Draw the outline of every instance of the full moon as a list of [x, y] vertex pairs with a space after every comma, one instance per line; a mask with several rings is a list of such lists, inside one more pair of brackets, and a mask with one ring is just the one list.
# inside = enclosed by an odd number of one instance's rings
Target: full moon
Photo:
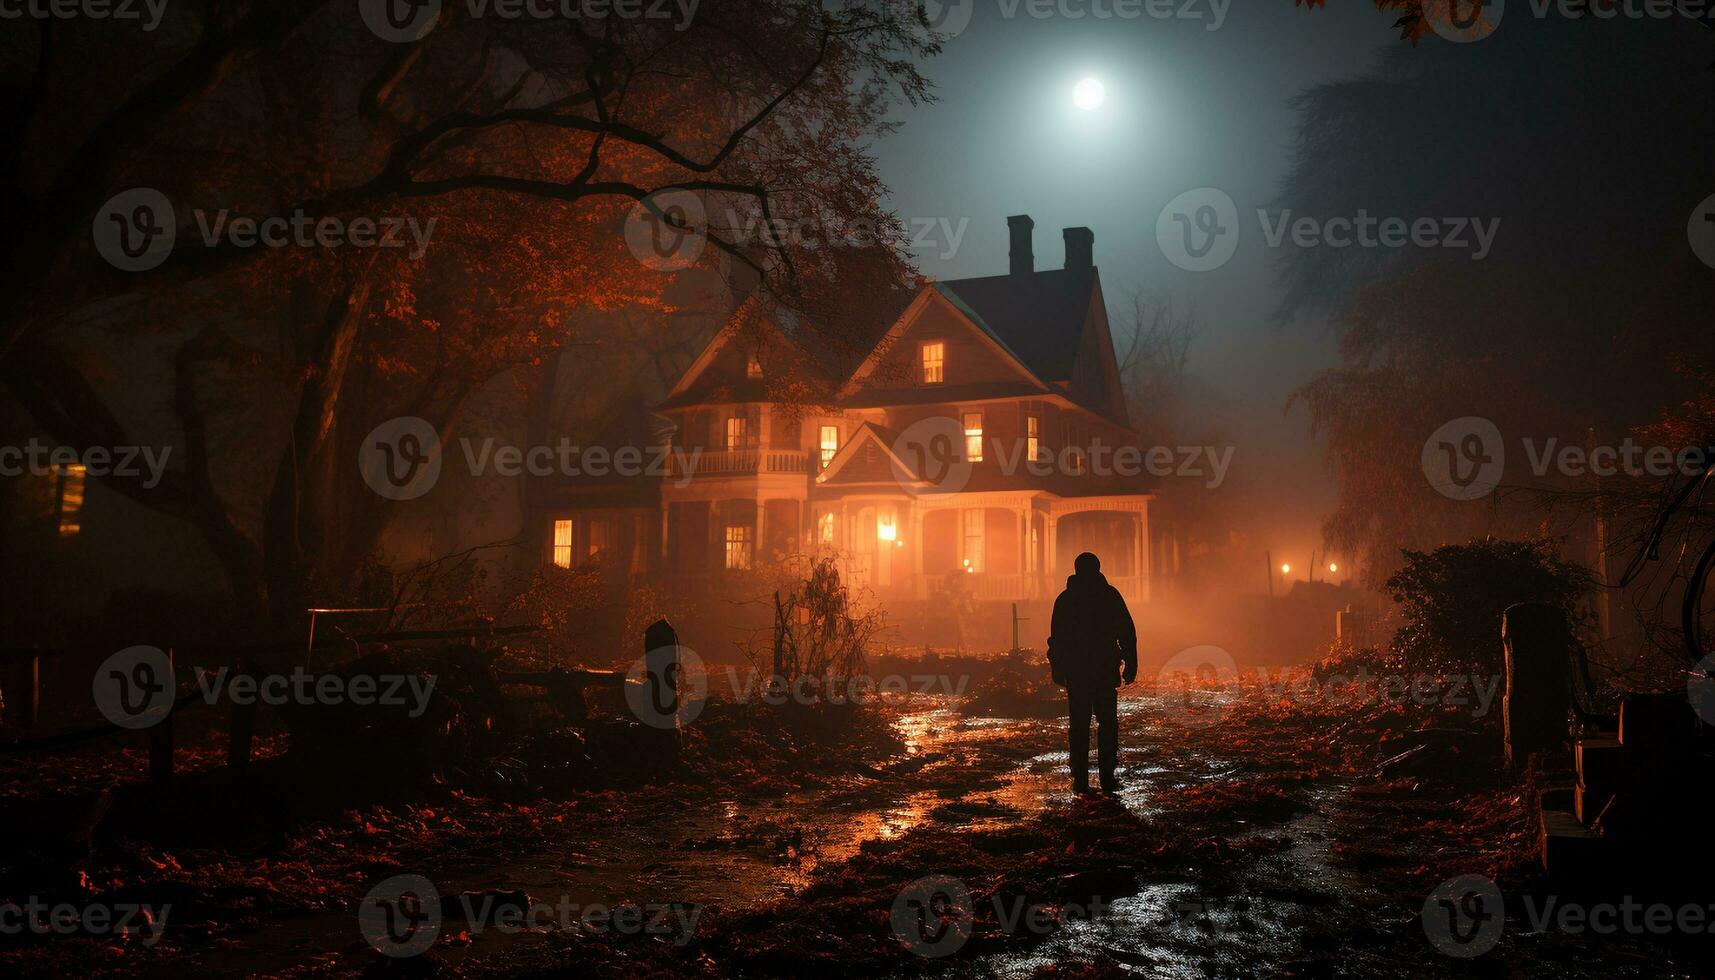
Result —
[[1100, 80], [1091, 77], [1082, 79], [1076, 84], [1073, 95], [1074, 102], [1080, 109], [1091, 110], [1098, 108], [1105, 99], [1105, 89]]

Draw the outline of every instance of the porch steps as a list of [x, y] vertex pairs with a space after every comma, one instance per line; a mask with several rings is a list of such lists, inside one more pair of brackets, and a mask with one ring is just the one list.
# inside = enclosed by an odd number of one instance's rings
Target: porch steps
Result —
[[1607, 851], [1602, 836], [1582, 823], [1575, 811], [1574, 791], [1563, 789], [1544, 790], [1539, 799], [1539, 851], [1542, 866], [1550, 874], [1584, 878], [1597, 876], [1605, 870]]

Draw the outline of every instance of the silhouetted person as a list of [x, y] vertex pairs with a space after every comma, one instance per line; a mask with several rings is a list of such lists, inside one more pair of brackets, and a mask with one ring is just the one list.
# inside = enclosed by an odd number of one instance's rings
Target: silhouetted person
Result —
[[1122, 596], [1101, 574], [1098, 556], [1087, 552], [1076, 557], [1074, 573], [1054, 605], [1048, 651], [1053, 681], [1068, 688], [1070, 766], [1076, 793], [1088, 793], [1088, 749], [1090, 720], [1093, 713], [1098, 723], [1098, 762], [1102, 790], [1117, 792], [1116, 770], [1118, 745], [1117, 690], [1122, 681], [1129, 684], [1135, 679], [1137, 668], [1136, 629]]

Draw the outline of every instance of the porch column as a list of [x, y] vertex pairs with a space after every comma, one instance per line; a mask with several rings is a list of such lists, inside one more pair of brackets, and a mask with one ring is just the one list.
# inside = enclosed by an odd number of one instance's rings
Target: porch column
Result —
[[756, 501], [755, 534], [755, 541], [753, 545], [753, 566], [760, 566], [764, 560], [766, 500], [759, 497]]
[[1057, 532], [1057, 519], [1051, 516], [1046, 519], [1046, 548], [1043, 566], [1044, 580], [1047, 587], [1046, 592], [1051, 593], [1056, 583], [1050, 580], [1058, 573], [1057, 558], [1058, 551]]
[[1146, 603], [1150, 601], [1152, 588], [1151, 557], [1148, 539], [1147, 511], [1135, 514], [1136, 530], [1136, 538], [1134, 546], [1139, 557], [1138, 573], [1140, 580], [1140, 600]]
[[720, 501], [709, 501], [704, 505], [707, 509], [707, 533], [709, 556], [706, 560], [707, 570], [720, 570], [725, 568], [725, 534], [726, 518]]
[[924, 578], [924, 541], [926, 534], [926, 513], [918, 505], [916, 499], [912, 498], [910, 506], [913, 546], [913, 573], [915, 594], [918, 599], [926, 599], [928, 594], [926, 582]]
[[1017, 516], [1018, 541], [1016, 550], [1018, 561], [1019, 598], [1027, 598], [1028, 563], [1027, 512], [1022, 508]]

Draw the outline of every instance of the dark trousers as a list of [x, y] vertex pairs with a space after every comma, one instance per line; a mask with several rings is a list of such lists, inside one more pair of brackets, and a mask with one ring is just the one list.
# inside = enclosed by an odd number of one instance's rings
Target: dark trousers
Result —
[[1068, 687], [1070, 768], [1075, 782], [1084, 783], [1088, 777], [1088, 755], [1090, 722], [1092, 713], [1098, 722], [1098, 767], [1103, 779], [1113, 777], [1117, 763], [1118, 735], [1117, 710], [1117, 689], [1103, 685], [1075, 685]]

